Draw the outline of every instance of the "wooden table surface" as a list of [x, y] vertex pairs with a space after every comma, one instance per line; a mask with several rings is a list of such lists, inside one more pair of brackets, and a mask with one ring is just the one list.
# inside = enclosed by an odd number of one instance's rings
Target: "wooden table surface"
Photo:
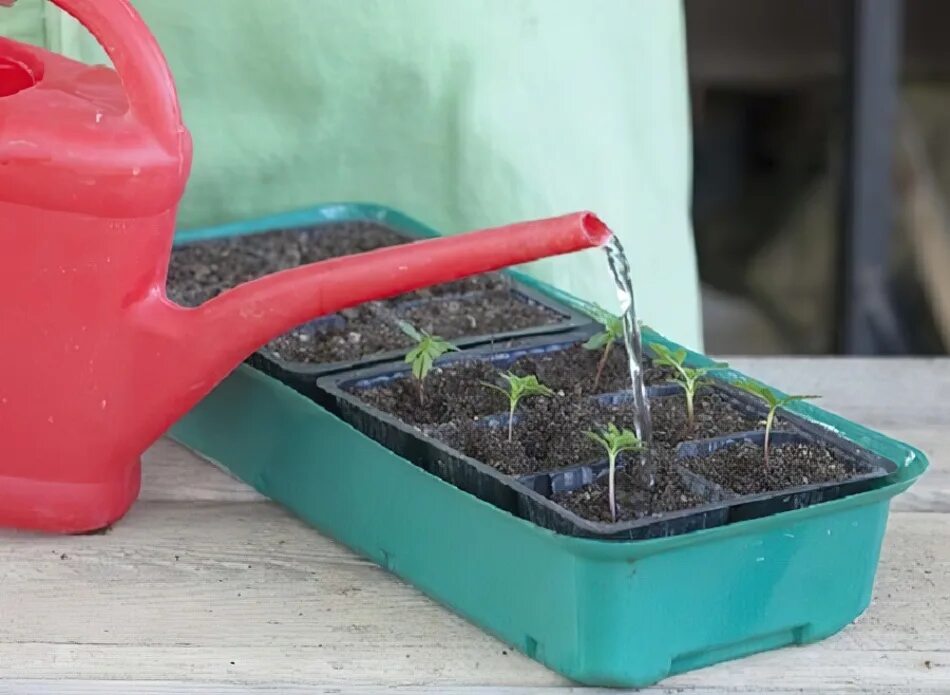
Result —
[[[166, 439], [147, 452], [141, 498], [125, 519], [103, 536], [59, 537], [0, 531], [0, 679], [0, 693], [375, 692], [385, 686], [407, 693], [536, 693], [569, 689], [571, 684], [444, 609], [409, 586], [309, 528], [250, 489]], [[894, 500], [871, 608], [855, 624], [822, 643], [763, 654], [678, 676], [646, 691], [710, 695], [724, 693], [950, 693], [950, 407], [950, 359], [731, 359], [735, 366], [783, 389], [824, 395], [823, 406], [924, 449], [932, 467], [914, 489]]]

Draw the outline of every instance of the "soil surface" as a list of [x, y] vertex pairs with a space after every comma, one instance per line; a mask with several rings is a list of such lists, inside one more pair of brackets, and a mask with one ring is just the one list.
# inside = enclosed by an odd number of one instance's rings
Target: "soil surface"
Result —
[[187, 245], [173, 249], [168, 275], [167, 288], [169, 297], [183, 306], [196, 306], [230, 288], [266, 274], [337, 256], [403, 243], [403, 239], [388, 229], [368, 222], [331, 228], [319, 234], [311, 230], [280, 230], [262, 234], [232, 237]]
[[764, 464], [763, 448], [750, 442], [722, 449], [708, 456], [684, 460], [683, 464], [691, 470], [724, 487], [741, 495], [780, 490], [807, 485], [835, 482], [847, 479], [856, 473], [854, 463], [824, 446], [801, 443], [786, 444], [770, 447], [768, 465]]
[[[628, 461], [616, 474], [617, 522], [631, 521], [668, 512], [706, 505], [710, 501], [688, 488], [672, 464], [673, 454], [671, 448], [662, 446], [654, 447], [652, 465], [656, 466], [653, 487], [649, 486], [645, 470], [639, 461]], [[610, 513], [608, 478], [605, 476], [594, 483], [574, 492], [566, 493], [555, 493], [552, 500], [583, 518], [593, 521], [609, 523], [613, 520]]]
[[398, 327], [382, 302], [370, 302], [352, 308], [343, 310], [333, 317], [325, 317], [299, 327], [275, 339], [262, 348], [262, 352], [283, 361], [301, 363], [328, 363], [352, 360], [398, 348], [407, 348], [412, 342]]
[[[406, 320], [420, 328], [450, 340], [468, 336], [496, 334], [562, 322], [563, 316], [511, 292], [509, 279], [498, 273], [490, 273], [408, 293], [392, 299], [364, 304], [341, 312], [331, 321], [322, 320], [300, 327], [268, 344], [263, 350], [287, 361], [310, 363], [349, 361], [390, 350], [406, 348], [411, 342], [396, 326], [397, 319]], [[366, 222], [336, 224], [301, 230], [284, 230], [199, 243], [178, 248], [173, 251], [167, 285], [169, 298], [184, 306], [196, 306], [237, 285], [273, 272], [327, 259], [410, 242], [385, 226]]]
[[[585, 434], [589, 431], [597, 430], [611, 423], [622, 429], [635, 430], [633, 401], [626, 401], [619, 404], [603, 404], [591, 399], [579, 399], [565, 395], [526, 398], [519, 405], [512, 430], [512, 441], [507, 440], [507, 402], [503, 395], [486, 388], [490, 403], [496, 406], [488, 420], [481, 414], [465, 419], [457, 419], [432, 431], [433, 435], [465, 454], [489, 465], [506, 474], [522, 475], [594, 462], [606, 458], [605, 451]], [[685, 429], [685, 406], [677, 396], [653, 399], [652, 407], [658, 417], [653, 419], [655, 447], [668, 448], [684, 440], [697, 438], [698, 434]], [[708, 394], [704, 413], [709, 417], [704, 423], [709, 436], [717, 436], [756, 428], [755, 419], [746, 419], [724, 400], [713, 394]]]
[[687, 440], [712, 438], [735, 433], [760, 429], [760, 419], [738, 409], [719, 393], [709, 389], [702, 389], [695, 395], [694, 410], [694, 423], [688, 424], [685, 396], [680, 395], [652, 398], [650, 406], [655, 439], [669, 443], [676, 443]]
[[[620, 428], [633, 429], [634, 410], [630, 404], [607, 406], [585, 400], [579, 400], [566, 396], [534, 397], [524, 400], [517, 412], [510, 443], [507, 438], [507, 415], [487, 421], [483, 419], [454, 422], [433, 431], [433, 435], [465, 454], [483, 462], [504, 473], [517, 476], [598, 461], [605, 458], [605, 451], [585, 433], [600, 428], [612, 422]], [[499, 400], [504, 401], [504, 397], [499, 394]]]
[[[370, 389], [353, 390], [362, 400], [413, 425], [436, 425], [466, 420], [507, 411], [507, 400], [501, 393], [483, 386], [481, 381], [503, 385], [497, 374], [501, 371], [510, 371], [520, 376], [533, 375], [567, 401], [595, 393], [605, 393], [629, 390], [630, 379], [624, 351], [619, 346], [612, 350], [602, 376], [601, 387], [594, 390], [592, 384], [599, 357], [578, 344], [543, 355], [525, 355], [509, 365], [497, 367], [485, 362], [464, 362], [433, 368], [424, 382], [425, 398], [420, 403], [418, 383], [410, 378], [393, 379], [388, 385]], [[669, 376], [665, 369], [648, 366], [644, 373], [647, 385], [664, 384]], [[531, 409], [540, 399], [530, 398], [524, 400], [519, 410]]]
[[[587, 350], [579, 343], [564, 349], [541, 355], [528, 355], [515, 362], [514, 369], [518, 374], [534, 374], [540, 381], [556, 391], [564, 391], [566, 395], [581, 396], [626, 391], [630, 389], [630, 371], [625, 351], [621, 344], [615, 344], [610, 351], [599, 381], [595, 386], [594, 381], [599, 363], [603, 355], [603, 350]], [[648, 386], [666, 383], [671, 373], [669, 369], [647, 364], [644, 371], [644, 381]]]

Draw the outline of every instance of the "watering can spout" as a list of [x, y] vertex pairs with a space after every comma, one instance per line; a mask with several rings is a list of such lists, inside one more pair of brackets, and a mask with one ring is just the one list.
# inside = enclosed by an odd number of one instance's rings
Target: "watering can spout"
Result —
[[156, 365], [143, 365], [140, 373], [151, 385], [143, 390], [154, 395], [156, 384], [165, 390], [166, 407], [154, 409], [161, 421], [145, 424], [143, 447], [148, 445], [219, 383], [248, 356], [274, 338], [309, 320], [352, 306], [481, 273], [604, 244], [612, 233], [593, 213], [583, 212], [564, 216], [407, 244], [324, 261], [280, 272], [238, 286], [193, 309], [182, 308], [163, 298], [159, 304], [142, 303], [142, 354], [153, 355]]

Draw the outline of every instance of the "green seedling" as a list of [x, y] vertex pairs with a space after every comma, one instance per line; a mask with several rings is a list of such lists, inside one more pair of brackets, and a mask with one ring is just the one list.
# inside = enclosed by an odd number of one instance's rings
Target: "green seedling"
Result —
[[405, 357], [405, 362], [411, 364], [413, 376], [416, 380], [418, 385], [420, 404], [424, 404], [425, 400], [424, 382], [436, 359], [448, 352], [459, 350], [456, 346], [440, 337], [416, 328], [406, 321], [398, 321], [397, 325], [403, 333], [415, 341], [415, 345], [408, 351]]
[[596, 391], [614, 343], [623, 336], [623, 324], [622, 317], [614, 315], [595, 304], [589, 307], [592, 317], [601, 324], [603, 330], [594, 335], [583, 344], [583, 348], [592, 351], [603, 349], [602, 355], [599, 361], [593, 385]]
[[487, 382], [482, 382], [483, 385], [503, 393], [509, 401], [508, 433], [507, 437], [508, 441], [512, 441], [513, 435], [513, 419], [518, 403], [522, 398], [532, 396], [542, 396], [551, 397], [555, 395], [550, 388], [540, 383], [535, 375], [520, 377], [510, 372], [500, 374], [507, 384], [507, 389]]
[[622, 451], [641, 451], [644, 447], [643, 443], [634, 432], [627, 429], [619, 429], [615, 424], [611, 423], [597, 431], [586, 431], [587, 436], [604, 448], [607, 454], [609, 463], [608, 480], [608, 500], [612, 521], [616, 521], [615, 475], [617, 458]]
[[769, 443], [771, 431], [777, 410], [786, 406], [791, 402], [821, 398], [817, 395], [794, 395], [780, 396], [769, 388], [749, 379], [743, 379], [734, 383], [736, 387], [763, 400], [769, 408], [765, 423], [764, 450], [764, 461], [767, 466], [769, 462]]
[[695, 393], [699, 387], [709, 382], [708, 373], [711, 371], [728, 368], [728, 363], [717, 363], [711, 366], [694, 368], [684, 365], [688, 352], [683, 348], [679, 348], [674, 352], [665, 345], [658, 343], [650, 343], [649, 347], [655, 356], [654, 361], [655, 365], [664, 365], [670, 367], [674, 370], [673, 381], [683, 388], [686, 400], [687, 424], [689, 428], [693, 427], [695, 418], [694, 411]]

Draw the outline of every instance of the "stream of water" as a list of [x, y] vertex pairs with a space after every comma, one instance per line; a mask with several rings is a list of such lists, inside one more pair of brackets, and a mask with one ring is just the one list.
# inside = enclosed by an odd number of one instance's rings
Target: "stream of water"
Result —
[[642, 369], [643, 357], [641, 333], [636, 314], [630, 267], [619, 239], [614, 234], [605, 247], [609, 266], [616, 288], [622, 319], [625, 349], [628, 358], [635, 408], [635, 430], [638, 437], [646, 446], [642, 461], [648, 469], [651, 487], [654, 482], [653, 469], [650, 465], [649, 447], [652, 442], [652, 424]]

